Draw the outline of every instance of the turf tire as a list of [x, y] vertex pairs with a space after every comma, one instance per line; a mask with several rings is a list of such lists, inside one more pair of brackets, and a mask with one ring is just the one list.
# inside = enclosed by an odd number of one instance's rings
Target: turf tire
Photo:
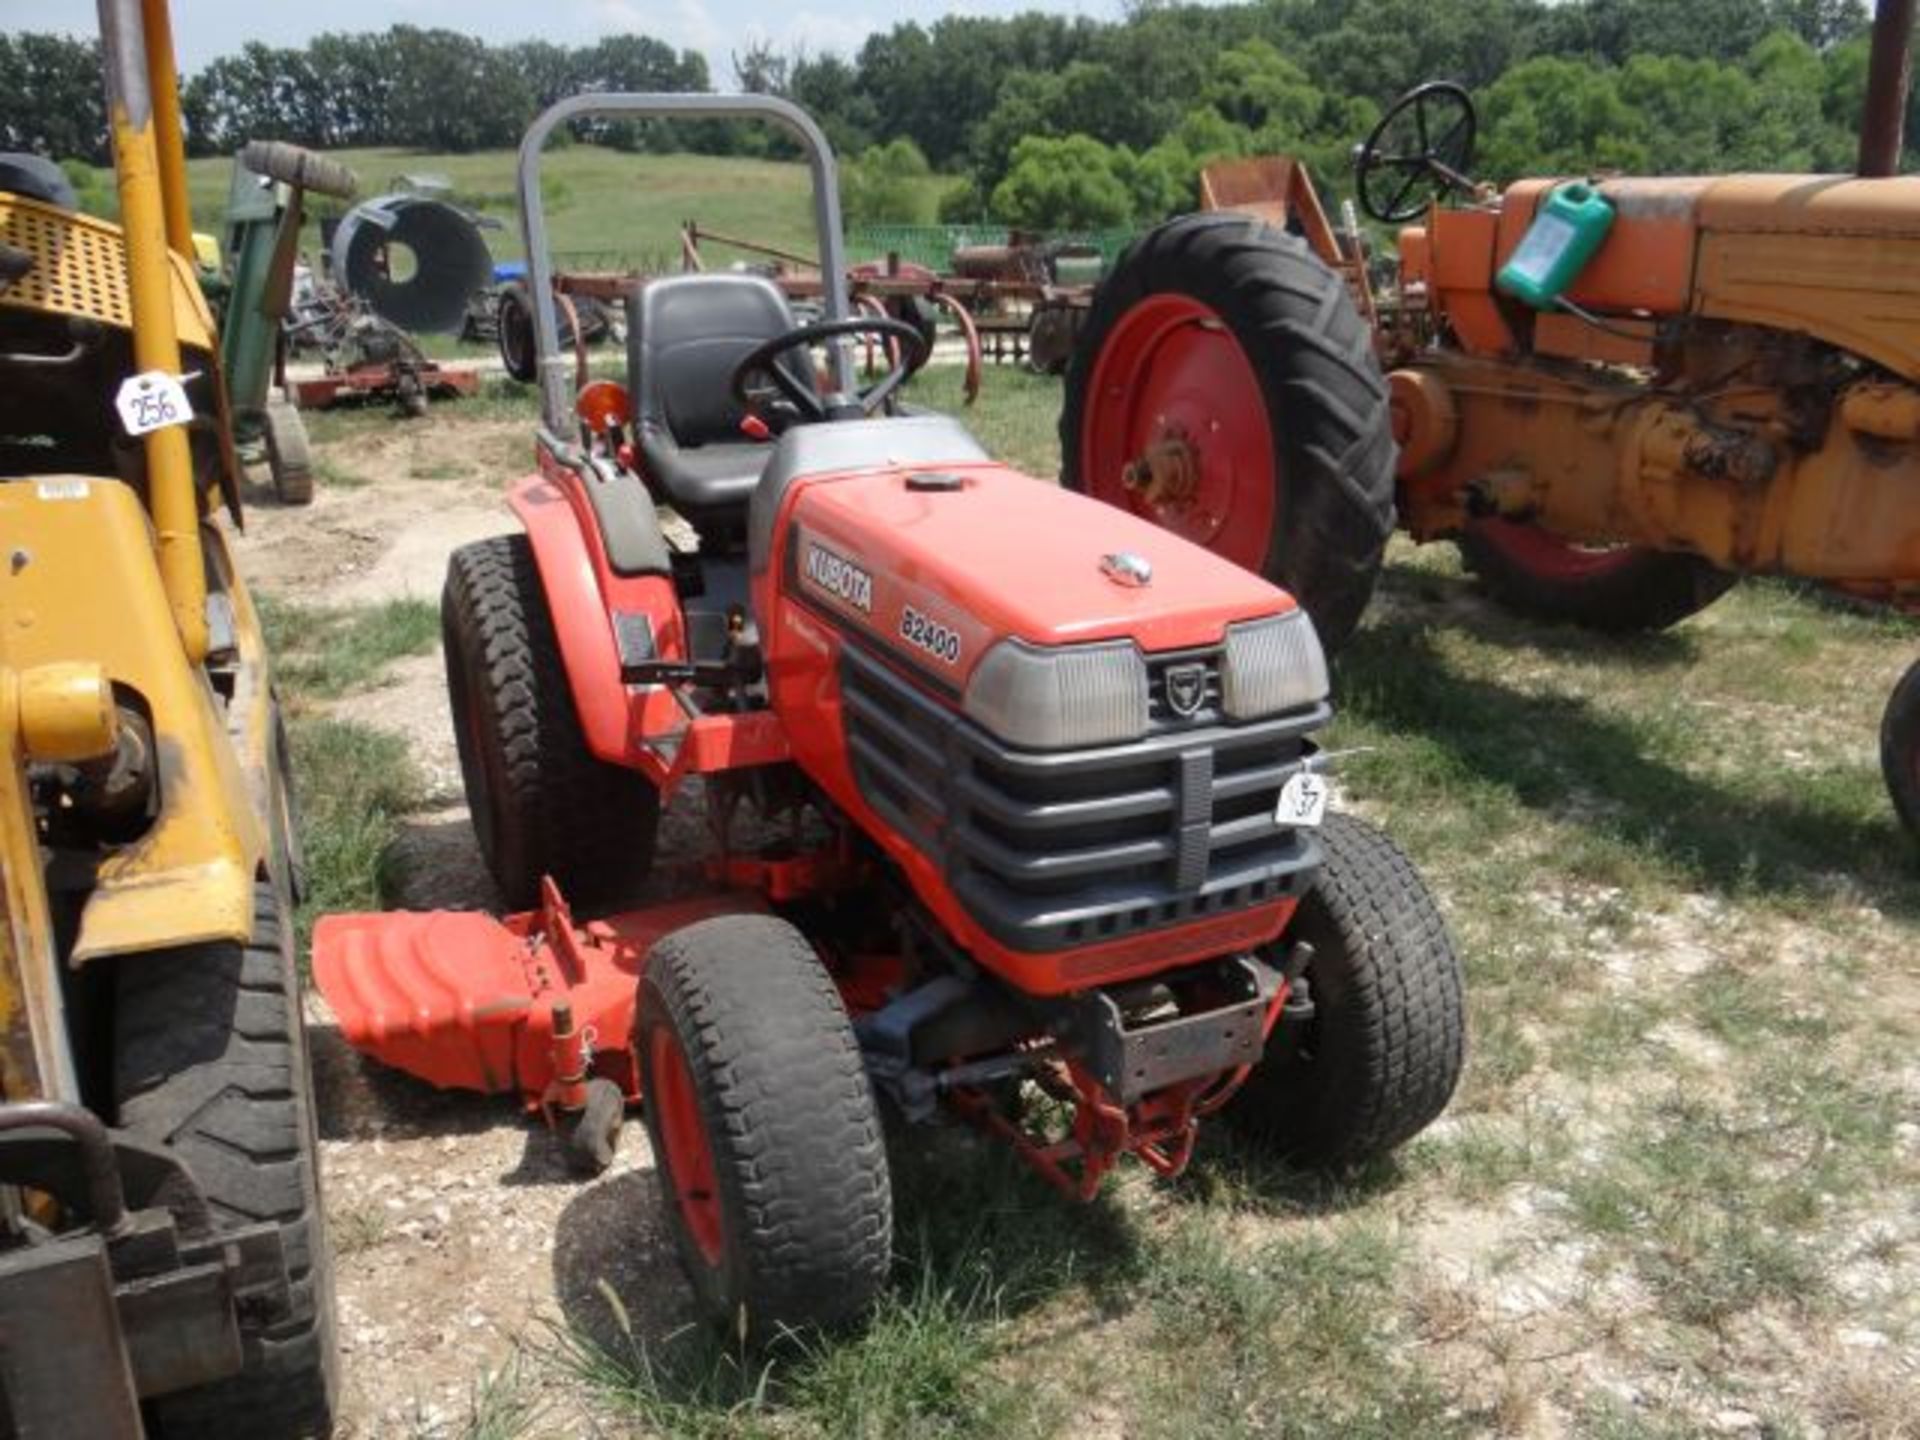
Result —
[[659, 817], [659, 794], [641, 773], [598, 760], [587, 750], [529, 539], [516, 533], [472, 543], [452, 554], [442, 598], [442, 629], [450, 701], [466, 797], [483, 857], [508, 907], [523, 910], [537, 904], [542, 875], [552, 875], [569, 899], [591, 906], [629, 896], [650, 869]]
[[[646, 1114], [669, 1228], [703, 1314], [735, 1336], [763, 1342], [790, 1330], [838, 1327], [859, 1318], [885, 1284], [891, 1255], [892, 1199], [881, 1122], [849, 1019], [830, 978], [803, 936], [784, 920], [740, 914], [702, 921], [667, 936], [652, 949], [640, 980], [633, 1041], [642, 1069]], [[717, 1264], [702, 1253], [682, 1215], [670, 1148], [663, 1141], [653, 1036], [664, 1027], [687, 1065], [700, 1124], [714, 1161], [721, 1240]]]
[[1699, 557], [1635, 547], [1617, 563], [1586, 577], [1555, 574], [1528, 563], [1525, 552], [1503, 542], [1499, 526], [1524, 529], [1513, 521], [1476, 521], [1460, 534], [1458, 542], [1466, 568], [1477, 576], [1485, 592], [1505, 609], [1530, 618], [1573, 624], [1606, 633], [1640, 633], [1667, 629], [1710, 605], [1735, 584], [1738, 576], [1717, 569]]
[[235, 1226], [271, 1221], [280, 1225], [292, 1293], [289, 1311], [269, 1323], [243, 1313], [240, 1322], [246, 1368], [227, 1380], [147, 1402], [149, 1433], [173, 1440], [329, 1435], [338, 1387], [331, 1260], [320, 1203], [315, 1117], [292, 936], [282, 919], [275, 885], [256, 885], [254, 935], [249, 944], [213, 943], [125, 958], [116, 968], [114, 1076], [119, 1125], [140, 1139], [174, 1149], [201, 1187], [217, 1221]]
[[1151, 296], [1171, 292], [1193, 297], [1223, 317], [1248, 358], [1266, 404], [1280, 499], [1262, 573], [1297, 598], [1313, 617], [1324, 646], [1332, 653], [1352, 634], [1371, 596], [1394, 523], [1395, 448], [1389, 416], [1387, 386], [1374, 355], [1371, 334], [1358, 313], [1344, 279], [1312, 253], [1304, 241], [1241, 214], [1209, 213], [1176, 218], [1147, 233], [1126, 250], [1097, 292], [1068, 364], [1060, 431], [1065, 485], [1085, 491], [1081, 439], [1099, 398], [1089, 394], [1098, 354], [1128, 309]]
[[1330, 1166], [1352, 1164], [1386, 1152], [1415, 1134], [1440, 1114], [1455, 1089], [1465, 1055], [1462, 972], [1437, 905], [1409, 859], [1384, 833], [1350, 815], [1330, 814], [1320, 834], [1326, 856], [1287, 934], [1316, 947], [1306, 974], [1317, 1014], [1302, 1030], [1276, 1025], [1264, 1056], [1226, 1112], [1246, 1133], [1296, 1162]]

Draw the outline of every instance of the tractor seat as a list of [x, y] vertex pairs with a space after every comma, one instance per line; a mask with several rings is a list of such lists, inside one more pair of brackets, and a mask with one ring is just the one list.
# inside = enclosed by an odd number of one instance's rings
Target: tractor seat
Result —
[[[740, 426], [747, 412], [732, 396], [731, 378], [738, 363], [755, 347], [795, 328], [796, 323], [782, 291], [762, 277], [731, 274], [697, 274], [654, 280], [628, 296], [628, 366], [633, 387], [636, 437], [647, 473], [708, 545], [737, 541], [743, 530], [747, 503], [770, 456], [771, 446], [743, 439]], [[790, 368], [802, 374], [808, 367], [789, 361]]]

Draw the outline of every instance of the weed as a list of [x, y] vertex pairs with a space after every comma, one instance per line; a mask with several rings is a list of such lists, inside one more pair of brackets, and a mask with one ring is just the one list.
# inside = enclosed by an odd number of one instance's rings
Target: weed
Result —
[[296, 705], [302, 700], [335, 698], [377, 684], [387, 666], [402, 657], [429, 652], [439, 640], [438, 607], [416, 598], [393, 599], [371, 607], [337, 608], [299, 605], [261, 596], [258, 603], [274, 661], [275, 678]]
[[299, 953], [305, 956], [313, 917], [333, 911], [377, 908], [392, 892], [397, 881], [389, 855], [397, 819], [417, 804], [418, 780], [403, 738], [339, 719], [295, 715], [289, 726], [304, 862], [303, 896], [299, 908]]

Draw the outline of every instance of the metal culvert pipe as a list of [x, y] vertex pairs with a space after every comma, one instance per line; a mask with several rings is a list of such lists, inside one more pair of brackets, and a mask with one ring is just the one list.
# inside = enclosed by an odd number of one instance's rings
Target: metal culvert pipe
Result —
[[451, 333], [460, 329], [469, 296], [490, 282], [493, 260], [475, 224], [459, 209], [436, 199], [400, 194], [377, 197], [350, 210], [335, 231], [330, 254], [334, 280], [341, 288], [368, 301], [378, 315], [407, 331]]

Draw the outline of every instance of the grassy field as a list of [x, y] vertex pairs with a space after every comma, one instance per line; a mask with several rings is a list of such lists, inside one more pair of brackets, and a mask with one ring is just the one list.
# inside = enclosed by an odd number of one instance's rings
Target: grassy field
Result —
[[[897, 1283], [864, 1333], [750, 1360], [692, 1336], [624, 1335], [596, 1343], [573, 1331], [527, 1333], [513, 1362], [476, 1380], [470, 1413], [451, 1431], [475, 1438], [576, 1432], [582, 1406], [609, 1433], [703, 1436], [984, 1436], [1913, 1435], [1920, 1420], [1920, 864], [1882, 795], [1873, 742], [1880, 705], [1920, 643], [1913, 623], [1850, 611], [1788, 584], [1750, 583], [1670, 634], [1620, 641], [1512, 619], [1483, 601], [1449, 546], [1396, 545], [1369, 620], [1336, 669], [1342, 802], [1388, 827], [1417, 858], [1441, 899], [1469, 973], [1470, 1068], [1449, 1116], [1392, 1161], [1338, 1177], [1290, 1173], [1213, 1131], [1188, 1177], [1168, 1185], [1129, 1168], [1088, 1208], [1067, 1205], [998, 1152], [953, 1132], [896, 1149]], [[378, 902], [383, 819], [409, 804], [405, 755], [358, 722], [313, 716], [314, 696], [367, 693], [386, 657], [432, 643], [427, 616], [282, 611], [283, 676], [308, 714], [296, 740], [313, 849], [329, 857], [333, 904]], [[994, 450], [1051, 475], [1057, 384], [995, 369], [973, 423]], [[318, 451], [346, 467], [371, 415], [328, 425]], [[916, 399], [953, 405], [956, 374], [926, 379]], [[503, 389], [486, 403], [493, 418], [525, 402]]]
[[[678, 232], [683, 221], [805, 254], [816, 251], [806, 168], [797, 164], [691, 155], [633, 155], [587, 144], [549, 150], [543, 164], [542, 182], [552, 245], [559, 254], [620, 255], [632, 263], [678, 262]], [[462, 155], [419, 153], [389, 147], [332, 152], [359, 175], [362, 197], [384, 193], [403, 175], [438, 174], [452, 182], [454, 200], [501, 220], [503, 228], [486, 232], [487, 243], [498, 260], [521, 255], [514, 151], [493, 151]], [[196, 229], [219, 234], [233, 163], [224, 157], [189, 162], [190, 198]], [[318, 224], [310, 221], [305, 249], [318, 253]], [[952, 182], [934, 177], [923, 183], [937, 191]], [[735, 253], [715, 245], [711, 255], [725, 261]]]

